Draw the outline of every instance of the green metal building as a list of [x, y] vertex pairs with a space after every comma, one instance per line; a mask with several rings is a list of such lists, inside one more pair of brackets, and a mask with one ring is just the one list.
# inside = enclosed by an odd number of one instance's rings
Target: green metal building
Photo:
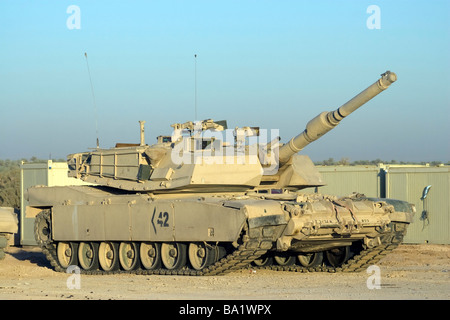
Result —
[[450, 244], [450, 166], [434, 167], [412, 167], [388, 166], [385, 170], [386, 197], [402, 199], [415, 204], [417, 212], [414, 219], [414, 223], [409, 226], [405, 242], [409, 243], [421, 243]]

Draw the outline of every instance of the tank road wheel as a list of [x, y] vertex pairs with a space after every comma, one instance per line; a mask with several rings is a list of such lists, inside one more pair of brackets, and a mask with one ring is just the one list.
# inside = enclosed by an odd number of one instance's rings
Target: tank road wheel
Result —
[[189, 261], [192, 267], [196, 270], [201, 270], [206, 267], [214, 263], [215, 257], [213, 249], [209, 246], [204, 243], [198, 242], [196, 243], [190, 243], [188, 251]]
[[78, 251], [77, 253], [78, 244], [73, 242], [59, 242], [57, 245], [57, 253], [58, 261], [63, 268], [67, 268], [71, 265], [77, 265], [78, 263]]
[[283, 266], [289, 266], [294, 264], [296, 259], [296, 256], [287, 254], [285, 253], [278, 253], [274, 255], [274, 259], [278, 265]]
[[139, 263], [139, 253], [138, 246], [136, 243], [132, 242], [121, 242], [119, 246], [119, 259], [121, 267], [126, 271], [130, 271], [135, 269], [138, 267]]
[[326, 251], [326, 257], [330, 265], [334, 267], [338, 267], [345, 263], [348, 259], [350, 253], [349, 246], [344, 246], [346, 247], [342, 247], [331, 249]]
[[143, 267], [147, 270], [152, 270], [157, 269], [161, 267], [161, 245], [158, 243], [142, 242], [140, 245], [140, 260]]
[[98, 244], [93, 242], [81, 242], [79, 245], [78, 252], [78, 256], [79, 264], [81, 268], [87, 271], [95, 270], [98, 269]]
[[300, 254], [297, 257], [300, 264], [301, 265], [305, 267], [316, 267], [321, 265], [323, 261], [323, 253], [321, 252], [316, 252], [312, 253], [308, 253]]
[[186, 257], [186, 245], [181, 243], [163, 243], [161, 246], [161, 259], [163, 264], [166, 268], [170, 270], [174, 270], [182, 268], [186, 263], [187, 258]]
[[274, 260], [272, 255], [270, 254], [265, 254], [260, 257], [260, 258], [255, 260], [252, 262], [255, 266], [260, 267], [269, 266], [273, 265], [273, 260]]
[[113, 242], [101, 242], [99, 246], [98, 252], [99, 260], [100, 267], [105, 271], [113, 271], [119, 269], [118, 248], [118, 244]]

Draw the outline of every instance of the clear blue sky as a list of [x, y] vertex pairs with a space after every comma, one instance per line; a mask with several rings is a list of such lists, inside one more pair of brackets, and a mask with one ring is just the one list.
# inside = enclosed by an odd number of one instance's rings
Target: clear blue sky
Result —
[[[230, 127], [250, 125], [268, 129], [279, 129], [283, 142], [302, 131], [309, 120], [321, 112], [335, 109], [376, 80], [386, 70], [397, 72], [398, 80], [389, 89], [347, 118], [334, 130], [302, 151], [316, 161], [346, 157], [352, 160], [375, 159], [414, 161], [450, 161], [450, 1], [297, 1], [77, 1], [11, 1], [0, 0], [0, 159], [61, 157], [95, 147], [96, 119], [84, 52], [87, 52], [96, 100], [100, 146], [110, 148], [117, 142], [139, 142], [139, 120], [146, 120], [146, 143], [153, 143], [159, 134], [171, 134], [170, 124], [194, 119], [194, 54], [197, 54], [197, 96], [198, 118], [227, 119]], [[366, 11], [371, 4], [380, 7], [380, 29], [368, 29], [366, 22], [371, 15]], [[66, 12], [70, 4], [80, 7], [80, 29], [69, 29], [66, 23], [72, 14]]]

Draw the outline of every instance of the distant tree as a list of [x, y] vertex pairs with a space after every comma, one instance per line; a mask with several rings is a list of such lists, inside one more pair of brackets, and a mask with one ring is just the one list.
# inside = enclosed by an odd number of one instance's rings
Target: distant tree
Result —
[[337, 163], [339, 165], [350, 165], [350, 159], [345, 157], [341, 158]]
[[29, 160], [25, 159], [16, 160], [4, 159], [0, 160], [0, 206], [9, 207], [20, 208], [20, 168], [21, 162], [42, 162], [46, 161], [33, 156]]
[[377, 159], [370, 161], [370, 164], [374, 165], [378, 165], [379, 163], [383, 163], [383, 160], [382, 160], [378, 158]]
[[13, 168], [13, 169], [1, 172], [0, 173], [0, 206], [19, 208], [20, 206], [20, 170], [17, 168]]
[[330, 165], [335, 165], [334, 159], [332, 158], [327, 159], [329, 160], [324, 160], [323, 163], [323, 165], [332, 166]]

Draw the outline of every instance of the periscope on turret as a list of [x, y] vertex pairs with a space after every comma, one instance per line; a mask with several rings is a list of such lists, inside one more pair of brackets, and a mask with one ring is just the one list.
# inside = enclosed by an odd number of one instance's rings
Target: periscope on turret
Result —
[[279, 270], [338, 270], [357, 271], [376, 261], [400, 243], [415, 211], [413, 206], [403, 201], [386, 199], [369, 199], [362, 195], [341, 197], [318, 194], [302, 194], [301, 189], [323, 186], [325, 182], [309, 157], [297, 153], [333, 128], [344, 118], [391, 85], [397, 78], [394, 73], [387, 71], [376, 82], [334, 111], [322, 113], [307, 124], [305, 130], [282, 146], [278, 130], [265, 130], [255, 127], [228, 129], [226, 121], [209, 120], [173, 124], [173, 135], [159, 136], [156, 144], [146, 145], [144, 138], [144, 122], [140, 121], [140, 144], [118, 144], [112, 148], [72, 154], [68, 156], [69, 175], [93, 184], [88, 186], [34, 187], [28, 190], [29, 212], [36, 217], [35, 234], [37, 241], [56, 270], [63, 271], [73, 264], [78, 265], [84, 273], [110, 273], [118, 270], [151, 274], [207, 275], [223, 274], [253, 264], [260, 267], [276, 266]]

